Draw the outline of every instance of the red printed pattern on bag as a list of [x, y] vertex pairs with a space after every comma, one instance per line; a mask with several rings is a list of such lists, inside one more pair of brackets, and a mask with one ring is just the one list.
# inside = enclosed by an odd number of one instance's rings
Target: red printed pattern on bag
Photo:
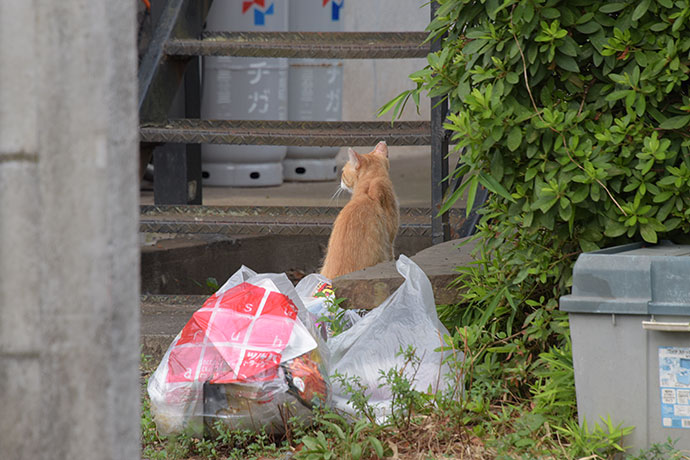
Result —
[[215, 294], [205, 302], [203, 307], [197, 311], [183, 329], [169, 356], [167, 382], [209, 381], [213, 383], [229, 383], [251, 379], [264, 381], [274, 378], [281, 360], [281, 354], [288, 342], [297, 316], [297, 308], [288, 297], [277, 292], [268, 292], [264, 289], [247, 283], [243, 283], [225, 292], [219, 299]]

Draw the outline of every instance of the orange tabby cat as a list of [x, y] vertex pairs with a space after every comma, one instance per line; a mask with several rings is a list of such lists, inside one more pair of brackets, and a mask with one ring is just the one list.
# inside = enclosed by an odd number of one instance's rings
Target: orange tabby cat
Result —
[[352, 195], [351, 200], [342, 209], [335, 220], [321, 274], [330, 279], [386, 261], [394, 259], [393, 243], [399, 227], [399, 212], [398, 203], [389, 174], [388, 147], [382, 140], [370, 154], [359, 154], [349, 148], [349, 160], [342, 169], [341, 188], [348, 190]]

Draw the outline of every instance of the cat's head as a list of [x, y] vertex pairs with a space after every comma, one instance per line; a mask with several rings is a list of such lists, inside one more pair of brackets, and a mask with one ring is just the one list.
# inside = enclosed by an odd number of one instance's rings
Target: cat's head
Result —
[[360, 178], [366, 175], [379, 173], [387, 175], [389, 170], [388, 149], [385, 141], [380, 141], [371, 153], [367, 154], [360, 154], [356, 152], [351, 148], [348, 149], [348, 160], [343, 168], [341, 178], [341, 188], [346, 190], [351, 193]]

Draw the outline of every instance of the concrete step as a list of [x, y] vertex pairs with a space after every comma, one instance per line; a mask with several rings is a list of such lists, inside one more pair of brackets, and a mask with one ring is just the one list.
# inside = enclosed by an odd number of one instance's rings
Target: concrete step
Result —
[[[177, 334], [210, 294], [207, 295], [143, 295], [141, 303], [141, 334], [142, 352], [158, 362]], [[367, 309], [375, 308], [384, 300], [402, 283], [403, 279], [396, 271], [394, 262], [387, 262], [337, 278], [334, 282], [337, 296], [347, 298], [344, 305], [350, 308]], [[457, 290], [447, 286], [457, 275], [455, 268], [460, 265], [465, 265], [473, 261], [470, 253], [475, 245], [474, 241], [458, 248], [462, 240], [453, 240], [420, 251], [411, 258], [428, 276], [433, 286], [436, 304], [454, 303], [459, 297]], [[226, 279], [218, 279], [222, 283]]]

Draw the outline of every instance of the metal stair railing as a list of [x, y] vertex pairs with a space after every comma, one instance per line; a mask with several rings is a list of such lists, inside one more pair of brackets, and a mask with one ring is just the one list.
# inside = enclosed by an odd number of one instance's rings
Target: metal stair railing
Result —
[[[213, 0], [167, 0], [139, 70], [139, 91], [141, 158], [142, 171], [150, 160], [154, 147], [163, 143], [187, 144], [186, 158], [170, 156], [155, 159], [157, 181], [166, 186], [155, 189], [154, 198], [156, 205], [171, 204], [201, 204], [201, 160], [199, 143], [212, 143], [325, 146], [354, 146], [373, 145], [381, 139], [392, 145], [431, 145], [432, 201], [427, 217], [432, 243], [436, 244], [451, 238], [450, 212], [439, 217], [438, 211], [449, 187], [444, 180], [448, 175], [448, 136], [443, 127], [447, 109], [445, 102], [433, 97], [430, 122], [328, 122], [199, 120], [199, 87], [198, 56], [246, 56], [357, 59], [393, 59], [423, 57], [440, 46], [440, 41], [430, 44], [423, 44], [427, 34], [422, 32], [331, 32], [315, 33], [293, 32], [246, 32], [202, 33], [202, 25]], [[167, 120], [167, 111], [186, 72], [188, 87], [186, 119]], [[435, 15], [436, 3], [431, 1], [431, 20]]]

